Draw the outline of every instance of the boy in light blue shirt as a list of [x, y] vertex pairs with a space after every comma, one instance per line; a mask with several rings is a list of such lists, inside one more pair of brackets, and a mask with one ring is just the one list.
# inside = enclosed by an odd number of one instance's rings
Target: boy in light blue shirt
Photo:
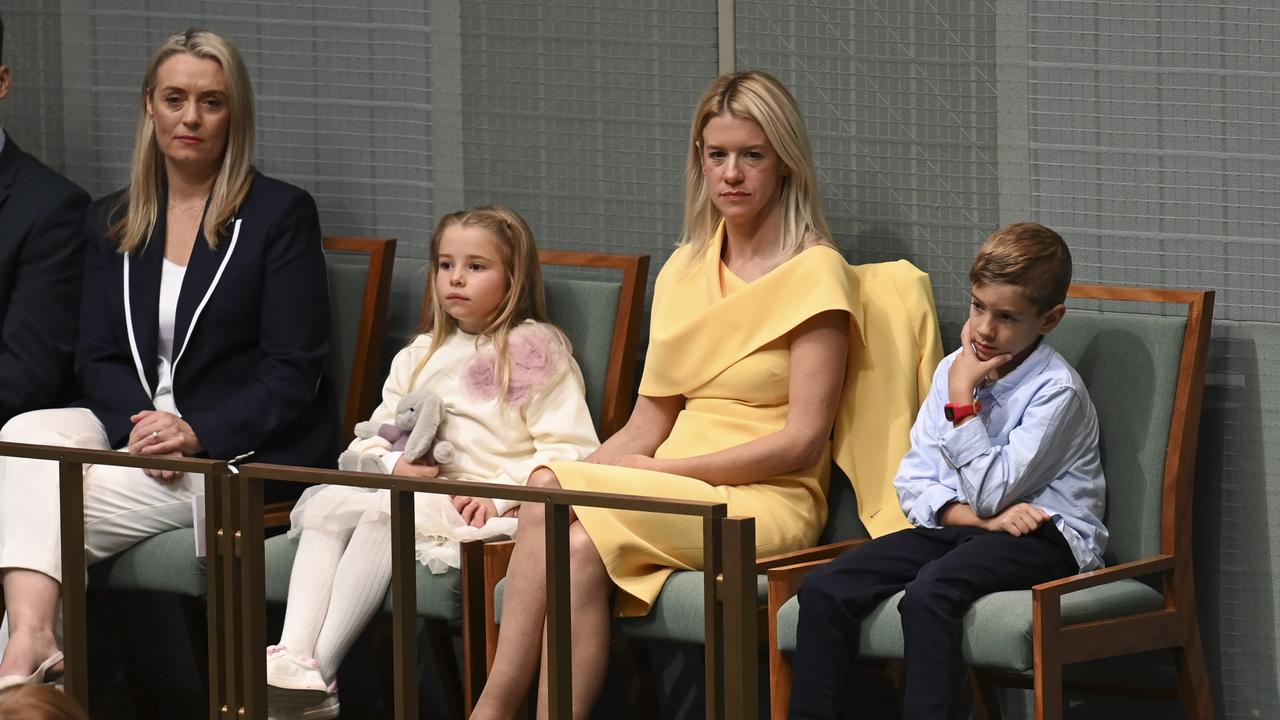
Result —
[[1098, 450], [1097, 416], [1077, 371], [1041, 339], [1060, 323], [1071, 275], [1071, 255], [1059, 234], [1039, 224], [1023, 223], [999, 228], [982, 246], [970, 271], [972, 295], [969, 318], [961, 332], [961, 348], [942, 360], [911, 432], [912, 447], [900, 465], [895, 483], [902, 508], [915, 527], [863, 544], [807, 575], [801, 590], [790, 716], [793, 720], [841, 717], [845, 686], [861, 619], [887, 597], [906, 589], [900, 604], [905, 646], [905, 718], [950, 718], [955, 716], [955, 698], [964, 674], [961, 640], [963, 615], [980, 596], [993, 592], [1020, 589], [1101, 566], [1108, 533], [1101, 521], [1104, 511], [1104, 480]]

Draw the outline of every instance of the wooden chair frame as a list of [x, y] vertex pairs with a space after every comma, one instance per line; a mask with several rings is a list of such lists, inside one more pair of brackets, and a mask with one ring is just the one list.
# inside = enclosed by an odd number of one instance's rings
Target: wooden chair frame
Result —
[[[380, 393], [381, 367], [379, 362], [386, 332], [387, 311], [397, 240], [389, 238], [327, 236], [322, 239], [325, 251], [368, 255], [368, 266], [362, 300], [361, 318], [342, 416], [342, 438], [350, 437], [356, 424], [369, 415], [378, 402]], [[293, 501], [268, 503], [264, 509], [264, 521], [267, 528], [286, 527], [289, 523], [289, 513], [293, 506]]]
[[355, 424], [366, 418], [379, 401], [381, 370], [379, 361], [386, 332], [387, 310], [397, 241], [393, 239], [359, 237], [327, 236], [323, 240], [324, 250], [334, 252], [360, 253], [369, 255], [369, 265], [363, 298], [362, 315], [345, 405], [342, 429], [345, 434], [350, 434]]
[[[980, 718], [998, 717], [999, 711], [991, 684], [1009, 684], [1033, 688], [1036, 720], [1060, 720], [1063, 709], [1062, 669], [1065, 664], [1161, 649], [1173, 649], [1180, 677], [1176, 694], [1193, 717], [1212, 720], [1214, 711], [1196, 613], [1192, 539], [1192, 509], [1195, 463], [1215, 292], [1073, 284], [1067, 296], [1074, 299], [1185, 305], [1186, 323], [1164, 465], [1159, 555], [1045, 583], [1032, 587], [1034, 668], [1029, 684], [1027, 677], [972, 669], [975, 702]], [[865, 540], [856, 540], [793, 554], [798, 564], [770, 569], [768, 614], [772, 718], [786, 719], [791, 687], [791, 662], [777, 648], [776, 612], [797, 592], [806, 572]], [[1165, 606], [1157, 611], [1063, 626], [1060, 619], [1062, 595], [1119, 580], [1159, 575]]]

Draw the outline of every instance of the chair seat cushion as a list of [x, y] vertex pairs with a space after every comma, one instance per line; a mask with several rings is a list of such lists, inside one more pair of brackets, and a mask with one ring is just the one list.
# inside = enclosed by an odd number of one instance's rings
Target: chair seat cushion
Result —
[[[461, 601], [460, 572], [455, 568], [437, 576], [420, 564], [416, 564], [417, 615], [425, 618], [455, 622], [461, 618]], [[265, 543], [265, 594], [268, 602], [282, 604], [287, 601], [290, 578], [298, 543], [286, 535], [279, 535], [267, 539]], [[382, 611], [389, 613], [392, 609], [390, 588], [383, 602]]]
[[[1030, 590], [993, 593], [982, 598], [966, 614], [964, 621], [963, 652], [966, 662], [971, 665], [1025, 673], [1032, 669], [1032, 595]], [[1071, 593], [1062, 597], [1061, 613], [1063, 624], [1084, 622], [1158, 610], [1164, 605], [1160, 592], [1136, 580], [1121, 580], [1112, 583]], [[902, 595], [900, 591], [876, 607], [861, 625], [858, 654], [865, 659], [901, 659], [903, 655], [901, 620], [897, 607]], [[777, 612], [778, 648], [785, 652], [794, 652], [799, 608], [798, 598], [792, 598]]]
[[194, 529], [184, 528], [168, 531], [146, 539], [124, 551], [89, 568], [89, 582], [91, 587], [127, 590], [165, 592], [203, 598], [206, 590], [205, 559], [196, 557]]
[[[704, 620], [704, 574], [700, 571], [679, 571], [671, 574], [648, 614], [642, 617], [619, 618], [614, 621], [614, 629], [624, 636], [641, 639], [669, 640], [701, 644], [705, 641]], [[764, 605], [767, 599], [767, 578], [760, 574], [757, 578], [757, 605]], [[495, 609], [500, 618], [505, 584], [505, 579], [498, 583], [495, 593]]]

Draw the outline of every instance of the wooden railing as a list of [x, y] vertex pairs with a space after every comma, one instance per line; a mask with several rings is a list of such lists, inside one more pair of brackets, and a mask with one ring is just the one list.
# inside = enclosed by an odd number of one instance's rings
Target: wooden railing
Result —
[[423, 492], [496, 498], [543, 504], [546, 508], [547, 648], [550, 717], [571, 718], [571, 634], [568, 530], [572, 505], [698, 517], [703, 521], [704, 570], [706, 718], [751, 719], [757, 717], [756, 677], [758, 670], [755, 644], [736, 635], [744, 628], [756, 629], [756, 580], [753, 518], [729, 518], [725, 504], [595, 492], [549, 489], [315, 469], [252, 463], [234, 469], [219, 461], [184, 458], [154, 458], [118, 452], [0, 442], [0, 455], [57, 461], [60, 465], [65, 669], [65, 691], [83, 707], [88, 708], [82, 464], [98, 464], [199, 473], [205, 475], [209, 662], [209, 718], [266, 719], [265, 650], [265, 573], [263, 507], [263, 482], [323, 483], [389, 490], [391, 503], [393, 631], [395, 718], [418, 718], [416, 578], [413, 493]]
[[[551, 718], [571, 718], [569, 563], [568, 532], [571, 505], [701, 517], [703, 524], [705, 570], [707, 718], [745, 717], [734, 709], [758, 701], [727, 697], [725, 677], [742, 677], [745, 672], [755, 673], [756, 657], [754, 647], [745, 658], [726, 658], [724, 628], [742, 625], [738, 613], [755, 620], [754, 519], [726, 517], [726, 504], [605, 493], [497, 485], [441, 479], [424, 479], [257, 464], [243, 465], [238, 475], [243, 552], [240, 557], [245, 617], [241, 620], [242, 646], [250, 651], [242, 656], [245, 718], [262, 718], [265, 701], [265, 623], [263, 541], [260, 522], [263, 480], [344, 485], [391, 491], [393, 635], [396, 718], [418, 718], [416, 599], [416, 562], [414, 554], [413, 492], [421, 492], [499, 498], [546, 505], [547, 645], [549, 708]], [[741, 602], [743, 591], [749, 591], [750, 602]]]

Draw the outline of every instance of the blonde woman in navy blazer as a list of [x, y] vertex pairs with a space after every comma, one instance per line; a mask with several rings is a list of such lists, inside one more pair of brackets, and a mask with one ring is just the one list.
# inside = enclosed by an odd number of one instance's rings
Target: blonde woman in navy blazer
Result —
[[[146, 75], [129, 187], [91, 205], [76, 366], [84, 397], [78, 407], [30, 412], [12, 419], [0, 433], [2, 440], [121, 450], [153, 456], [195, 456], [325, 466], [335, 457], [338, 417], [335, 398], [324, 371], [330, 341], [326, 274], [315, 202], [305, 191], [259, 174], [252, 168], [253, 108], [248, 76], [238, 52], [225, 38], [208, 31], [191, 30], [171, 37], [154, 53]], [[54, 630], [61, 574], [56, 464], [3, 457], [0, 461], [0, 576], [7, 608], [7, 644], [0, 662], [0, 687], [44, 681], [61, 670]], [[192, 525], [190, 499], [204, 492], [200, 476], [91, 465], [85, 472], [86, 552], [91, 562], [108, 557], [153, 534]]]

